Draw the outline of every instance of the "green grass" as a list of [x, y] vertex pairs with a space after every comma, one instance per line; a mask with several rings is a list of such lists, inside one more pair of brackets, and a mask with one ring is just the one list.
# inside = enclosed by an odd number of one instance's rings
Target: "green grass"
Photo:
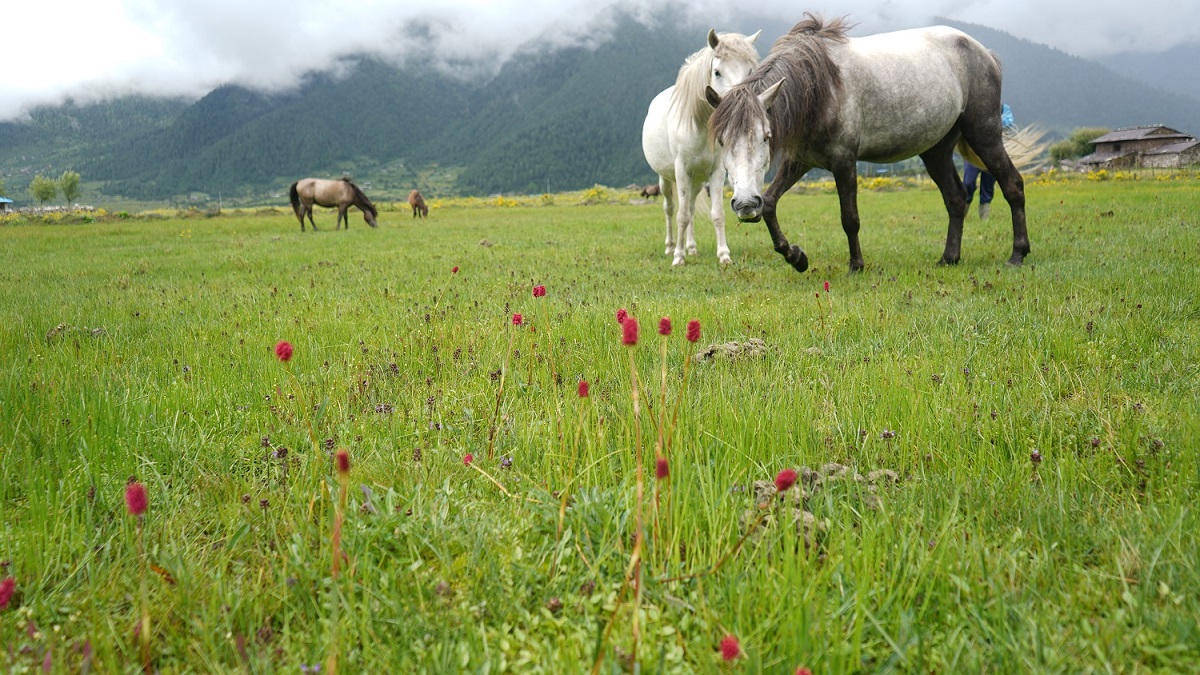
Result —
[[[635, 528], [635, 444], [628, 355], [613, 313], [623, 307], [640, 320], [641, 444], [651, 466], [662, 390], [657, 319], [669, 315], [667, 409], [683, 396], [669, 448], [671, 475], [657, 511], [648, 506], [639, 661], [651, 672], [847, 672], [1186, 672], [1200, 669], [1200, 578], [1197, 537], [1200, 328], [1200, 180], [1030, 184], [1031, 255], [1022, 269], [1005, 267], [1011, 245], [1007, 206], [997, 201], [990, 222], [968, 221], [960, 266], [937, 267], [946, 227], [939, 198], [929, 190], [861, 193], [865, 271], [851, 277], [834, 195], [787, 196], [780, 209], [786, 235], [807, 250], [815, 270], [798, 275], [773, 252], [762, 225], [728, 225], [734, 265], [718, 267], [710, 226], [698, 224], [699, 256], [672, 270], [657, 205], [445, 207], [416, 222], [403, 211], [382, 213], [377, 231], [352, 214], [350, 231], [332, 232], [332, 213], [316, 214], [323, 231], [303, 234], [289, 213], [0, 227], [0, 558], [18, 593], [0, 617], [0, 664], [78, 673], [87, 641], [93, 671], [133, 671], [142, 666], [133, 630], [143, 607], [135, 520], [124, 511], [123, 486], [133, 476], [149, 487], [147, 588], [153, 665], [164, 672], [291, 671], [324, 661], [334, 643], [344, 672], [552, 672], [617, 671], [632, 648], [632, 602], [622, 591]], [[813, 493], [807, 508], [828, 526], [807, 548], [793, 527], [761, 526], [716, 572], [677, 582], [662, 579], [705, 572], [733, 550], [756, 515], [752, 485], [788, 468], [836, 462], [863, 473], [886, 467], [902, 477], [874, 500], [863, 485], [842, 482]], [[688, 319], [704, 326], [698, 347], [759, 337], [769, 347], [765, 357], [697, 363], [683, 380]], [[348, 448], [352, 461], [342, 577], [331, 580], [331, 534], [338, 485], [326, 448]], [[744, 655], [732, 667], [722, 664], [717, 645], [726, 633], [738, 636]], [[492, 458], [487, 454], [501, 372], [508, 357]], [[274, 343], [287, 339], [297, 351], [287, 366], [272, 357]], [[558, 497], [566, 487], [571, 498], [560, 527]], [[575, 395], [580, 377], [592, 385], [589, 399]], [[516, 311], [537, 331], [510, 326]]]

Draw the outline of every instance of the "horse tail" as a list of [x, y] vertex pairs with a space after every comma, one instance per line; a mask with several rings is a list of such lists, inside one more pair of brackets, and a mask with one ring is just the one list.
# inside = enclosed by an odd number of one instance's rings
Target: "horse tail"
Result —
[[[1043, 139], [1047, 132], [1038, 125], [1030, 125], [1004, 134], [1003, 143], [1006, 152], [1016, 169], [1021, 172], [1033, 165], [1036, 159], [1046, 151], [1049, 144]], [[964, 139], [960, 139], [957, 145], [958, 150], [963, 159], [981, 169], [988, 170], [985, 163]]]
[[300, 199], [298, 191], [298, 186], [299, 180], [291, 184], [289, 191], [290, 202], [295, 213], [299, 216], [300, 208]]

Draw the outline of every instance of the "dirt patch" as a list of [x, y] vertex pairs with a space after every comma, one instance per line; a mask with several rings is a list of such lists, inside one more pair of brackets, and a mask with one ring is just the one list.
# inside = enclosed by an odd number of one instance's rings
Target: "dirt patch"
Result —
[[744, 342], [732, 341], [710, 345], [696, 354], [693, 359], [699, 363], [709, 362], [720, 359], [734, 360], [763, 357], [770, 350], [762, 339], [752, 338]]

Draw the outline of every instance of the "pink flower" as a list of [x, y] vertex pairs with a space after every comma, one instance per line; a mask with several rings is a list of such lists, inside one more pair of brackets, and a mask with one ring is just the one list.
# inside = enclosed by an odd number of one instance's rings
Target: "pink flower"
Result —
[[828, 280], [824, 281], [823, 288], [827, 294], [830, 290], [830, 283]]
[[794, 469], [788, 468], [778, 473], [775, 479], [775, 485], [778, 492], [784, 492], [794, 485], [798, 477], [798, 472]]
[[512, 325], [519, 326], [523, 325], [523, 318], [522, 314], [518, 313], [514, 313], [512, 316]]
[[622, 324], [622, 343], [627, 346], [636, 346], [638, 339], [638, 322], [633, 316], [627, 316], [625, 320]]
[[125, 491], [125, 500], [128, 512], [132, 515], [136, 516], [140, 516], [144, 514], [148, 506], [148, 499], [145, 487], [142, 483], [135, 481], [128, 484]]
[[623, 308], [617, 310], [616, 315], [616, 320], [618, 324], [623, 324], [625, 321], [628, 315], [627, 311]]
[[452, 266], [452, 274], [457, 274], [458, 270], [459, 272], [459, 268], [458, 266], [454, 266], [453, 268]]
[[662, 317], [659, 322], [658, 331], [660, 335], [669, 336], [672, 331], [672, 326], [669, 317]]
[[7, 608], [15, 592], [15, 579], [12, 577], [8, 577], [0, 581], [0, 611]]
[[697, 320], [692, 320], [688, 322], [686, 332], [686, 339], [690, 342], [696, 342], [700, 339], [701, 329], [700, 322]]
[[473, 461], [474, 459], [472, 454], [468, 453], [463, 458], [463, 462], [465, 466], [469, 466]]
[[815, 292], [814, 294], [816, 299], [818, 299], [819, 301], [820, 294], [819, 292]]
[[726, 661], [732, 661], [738, 658], [741, 653], [741, 648], [738, 640], [733, 634], [728, 634], [720, 641], [720, 647], [722, 658]]
[[339, 449], [335, 455], [338, 472], [344, 475], [349, 473], [350, 469], [350, 457], [348, 451], [345, 449]]
[[813, 675], [812, 670], [804, 666], [798, 666], [796, 670], [794, 675]]
[[532, 290], [533, 297], [544, 297], [546, 294], [546, 290], [544, 285], [538, 285], [533, 287], [533, 292]]
[[581, 398], [587, 398], [589, 395], [589, 385], [588, 381], [584, 380], [580, 380], [578, 387], [578, 396]]
[[668, 460], [664, 457], [660, 456], [656, 458], [655, 469], [655, 475], [658, 480], [666, 479], [669, 475], [669, 467]]
[[293, 352], [293, 347], [288, 341], [281, 341], [276, 344], [274, 351], [277, 358], [282, 362], [287, 362], [292, 358]]

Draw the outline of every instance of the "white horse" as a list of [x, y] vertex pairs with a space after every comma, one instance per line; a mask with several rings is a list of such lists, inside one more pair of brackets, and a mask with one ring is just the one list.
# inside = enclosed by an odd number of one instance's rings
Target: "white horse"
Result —
[[673, 265], [684, 264], [685, 254], [697, 253], [693, 224], [694, 204], [702, 186], [706, 183], [711, 191], [711, 212], [717, 240], [717, 257], [723, 265], [731, 262], [724, 226], [724, 191], [725, 170], [708, 134], [708, 121], [713, 109], [705, 100], [706, 87], [710, 86], [719, 93], [724, 93], [743, 79], [759, 61], [754, 43], [760, 32], [750, 36], [733, 33], [718, 34], [710, 30], [706, 47], [688, 57], [680, 70], [675, 84], [658, 94], [650, 104], [643, 128], [642, 146], [647, 162], [658, 175], [666, 223], [666, 255], [674, 255]]

